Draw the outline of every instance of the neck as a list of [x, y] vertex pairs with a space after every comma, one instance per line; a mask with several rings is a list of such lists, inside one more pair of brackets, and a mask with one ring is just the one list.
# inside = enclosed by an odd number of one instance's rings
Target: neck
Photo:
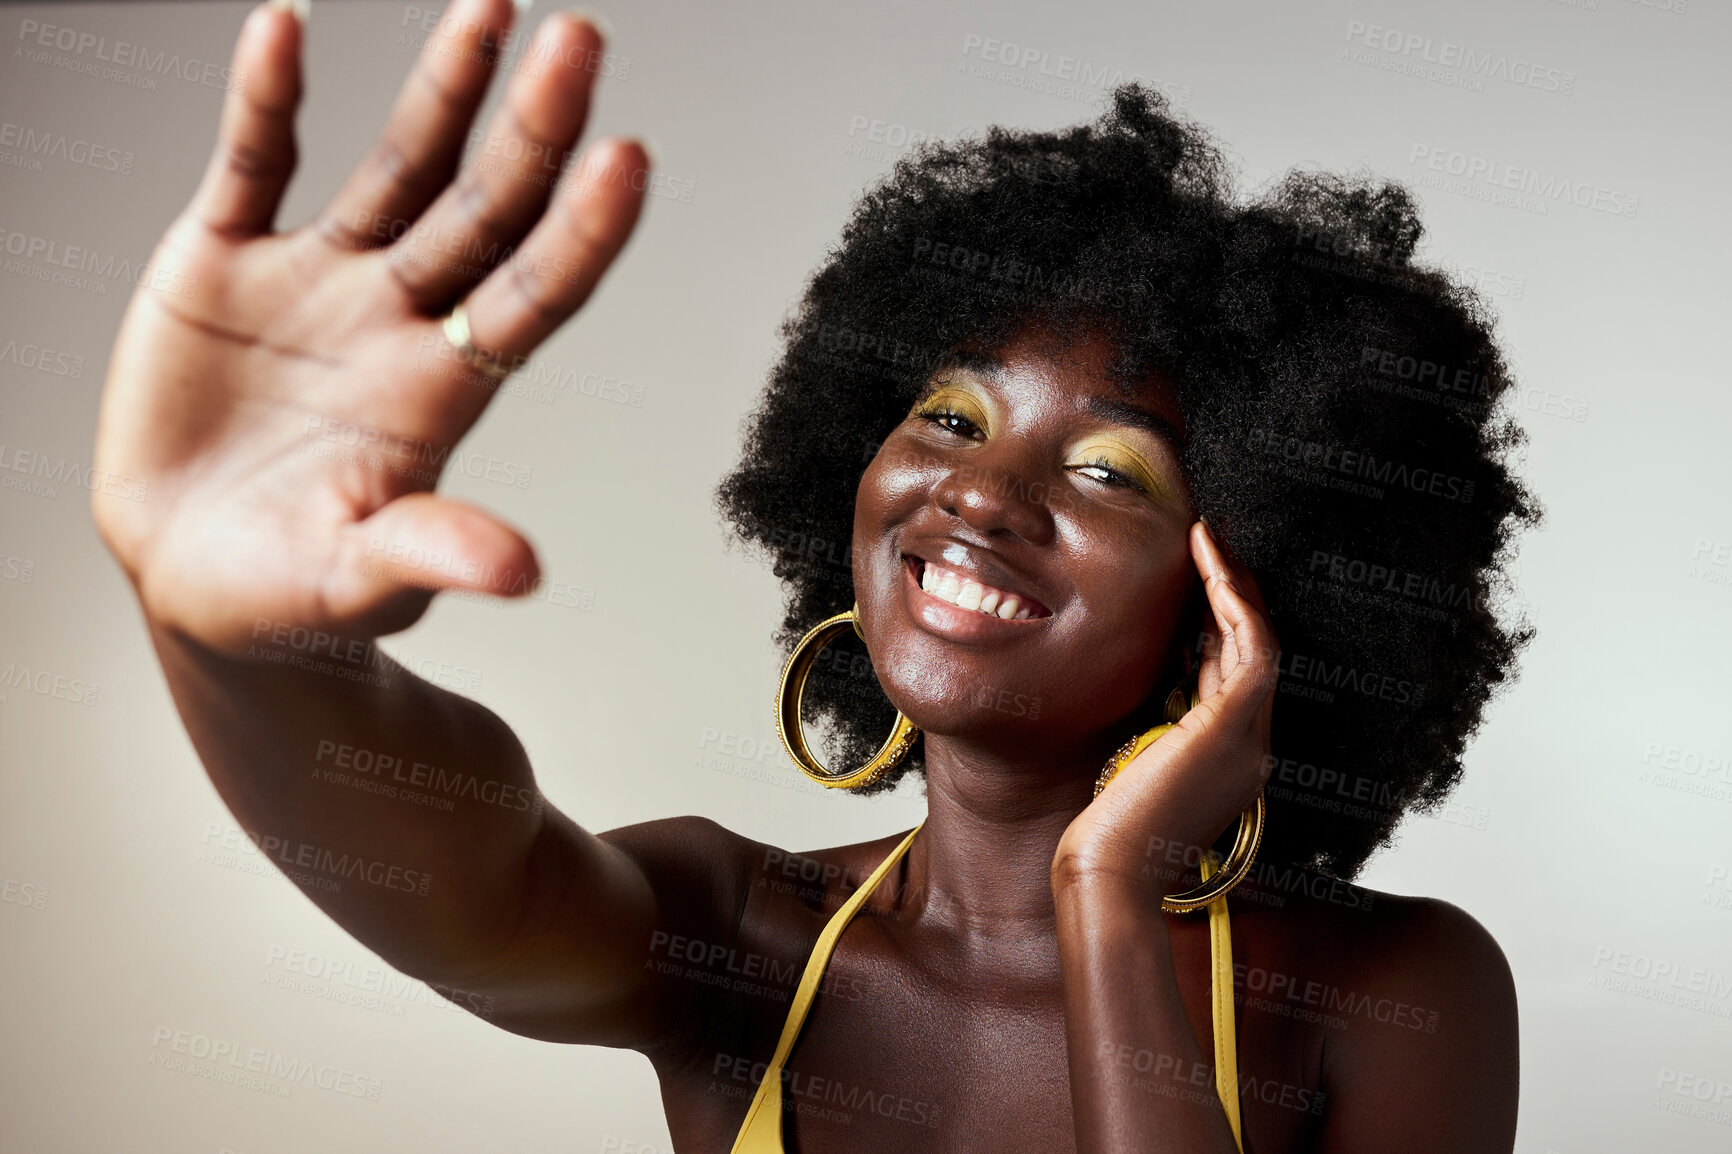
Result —
[[1059, 842], [1070, 823], [1091, 801], [1093, 785], [1108, 754], [1023, 760], [964, 741], [928, 735], [926, 747], [927, 817], [909, 855], [910, 884], [928, 893], [928, 910], [943, 910], [940, 920], [972, 938], [1056, 933], [1056, 911], [1050, 885], [1050, 867]]

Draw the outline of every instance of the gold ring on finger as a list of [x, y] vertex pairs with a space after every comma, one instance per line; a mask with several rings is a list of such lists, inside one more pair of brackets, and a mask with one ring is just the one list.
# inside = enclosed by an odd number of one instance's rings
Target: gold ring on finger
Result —
[[443, 320], [442, 329], [446, 340], [456, 352], [460, 361], [496, 381], [503, 381], [518, 367], [514, 358], [509, 359], [498, 353], [482, 349], [474, 343], [466, 312], [465, 303], [458, 303]]

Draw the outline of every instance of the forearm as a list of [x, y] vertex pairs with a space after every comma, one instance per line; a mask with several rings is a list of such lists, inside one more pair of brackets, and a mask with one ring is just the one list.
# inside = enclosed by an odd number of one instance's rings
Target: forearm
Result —
[[1151, 1151], [1234, 1154], [1238, 1150], [1215, 1090], [1213, 1065], [1199, 1048], [1181, 998], [1158, 894], [1130, 882], [1071, 879], [1055, 883], [1071, 1090], [1078, 1154], [1120, 1154]]
[[156, 623], [150, 631], [178, 710], [213, 784], [248, 838], [345, 929], [400, 969], [420, 977], [453, 981], [489, 963], [510, 942], [527, 900], [530, 857], [545, 811], [524, 751], [507, 726], [484, 707], [413, 676], [369, 645], [342, 645], [305, 663], [287, 664], [305, 651], [266, 642], [252, 658], [221, 656]]

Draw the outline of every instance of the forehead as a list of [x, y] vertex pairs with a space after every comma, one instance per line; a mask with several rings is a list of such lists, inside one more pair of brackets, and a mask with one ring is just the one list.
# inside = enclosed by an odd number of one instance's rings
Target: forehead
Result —
[[1184, 421], [1175, 386], [1167, 375], [1155, 369], [1127, 373], [1117, 346], [1098, 330], [1065, 335], [1043, 325], [1023, 328], [997, 346], [967, 345], [948, 358], [932, 375], [933, 382], [962, 377], [979, 379], [1014, 401], [1020, 397], [1037, 398], [1145, 429], [1172, 442], [1176, 449], [1183, 441]]

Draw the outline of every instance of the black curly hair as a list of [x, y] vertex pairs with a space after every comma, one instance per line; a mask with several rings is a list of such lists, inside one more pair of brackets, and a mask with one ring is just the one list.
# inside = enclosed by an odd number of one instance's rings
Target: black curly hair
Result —
[[[1108, 335], [1126, 381], [1158, 368], [1174, 384], [1187, 427], [1181, 458], [1198, 510], [1259, 580], [1282, 646], [1262, 861], [1351, 880], [1407, 812], [1438, 808], [1461, 777], [1463, 748], [1533, 630], [1494, 612], [1510, 602], [1506, 567], [1514, 534], [1540, 520], [1539, 505], [1508, 465], [1525, 436], [1498, 401], [1513, 386], [1486, 307], [1471, 288], [1412, 258], [1423, 230], [1409, 193], [1370, 174], [1294, 173], [1245, 204], [1207, 130], [1174, 114], [1158, 92], [1126, 84], [1098, 121], [1051, 133], [990, 129], [984, 138], [923, 144], [866, 194], [782, 330], [786, 348], [745, 428], [742, 460], [717, 488], [717, 506], [744, 539], [765, 548], [786, 591], [786, 617], [774, 638], [786, 653], [809, 628], [853, 602], [850, 544], [857, 484], [884, 437], [903, 420], [929, 374], [965, 349], [993, 348], [1030, 323]], [[827, 731], [834, 764], [859, 764], [878, 747], [895, 716], [852, 635], [831, 646], [805, 697]], [[886, 789], [925, 761], [922, 746], [867, 793]]]

